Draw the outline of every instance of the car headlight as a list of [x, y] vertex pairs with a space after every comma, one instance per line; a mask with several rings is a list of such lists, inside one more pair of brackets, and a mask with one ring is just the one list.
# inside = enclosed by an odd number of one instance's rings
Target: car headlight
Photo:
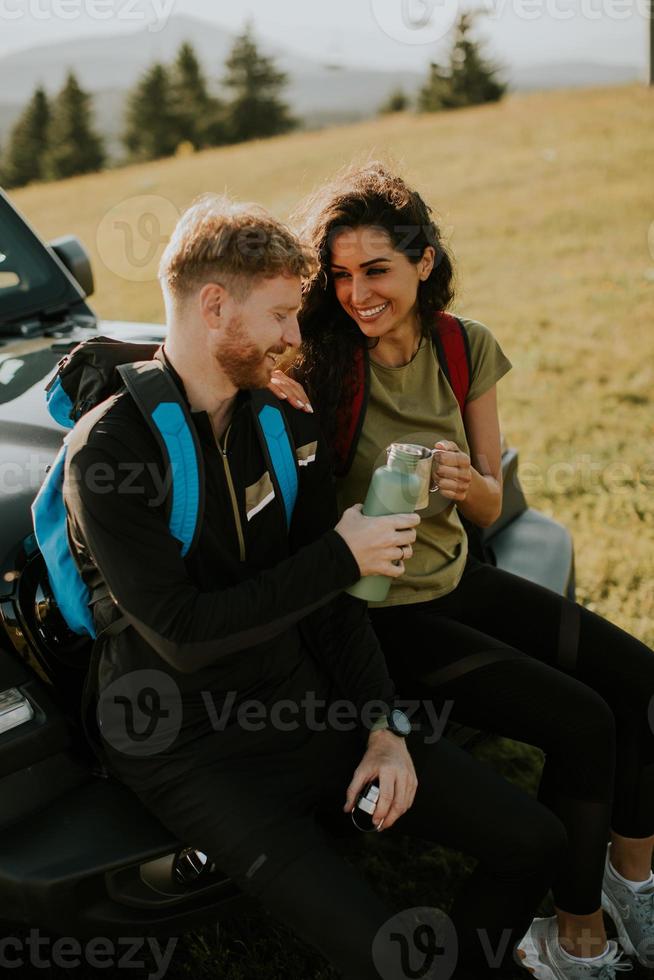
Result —
[[34, 718], [34, 710], [28, 698], [17, 688], [10, 688], [0, 692], [0, 735]]

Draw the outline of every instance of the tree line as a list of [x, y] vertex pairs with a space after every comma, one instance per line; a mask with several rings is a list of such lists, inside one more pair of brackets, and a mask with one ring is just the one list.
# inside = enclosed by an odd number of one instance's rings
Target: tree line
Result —
[[[236, 39], [224, 66], [221, 98], [211, 93], [207, 79], [191, 44], [182, 44], [172, 65], [152, 64], [127, 96], [122, 141], [126, 153], [121, 163], [142, 162], [173, 155], [182, 147], [198, 150], [283, 134], [298, 125], [282, 95], [288, 76], [277, 68], [273, 59], [262, 54], [255, 41], [251, 24]], [[0, 155], [0, 183], [9, 188], [22, 186], [34, 181], [55, 180], [100, 170], [108, 163], [104, 140], [93, 123], [92, 97], [82, 89], [74, 73], [70, 71], [60, 92], [51, 101], [40, 85], [14, 126], [5, 153]], [[459, 17], [447, 64], [432, 63], [426, 81], [414, 101], [402, 91], [393, 92], [381, 112], [403, 111], [413, 107], [422, 112], [436, 112], [501, 99], [507, 86], [498, 79], [499, 68], [484, 57], [480, 43], [471, 38], [475, 14], [465, 13]]]
[[[197, 150], [283, 134], [298, 125], [281, 96], [288, 77], [276, 68], [274, 60], [260, 53], [249, 24], [235, 42], [225, 63], [221, 98], [210, 93], [209, 84], [193, 48], [189, 43], [182, 44], [172, 66], [156, 63], [149, 67], [127, 97], [122, 138], [125, 154], [121, 163], [141, 162], [173, 155], [183, 144]], [[50, 102], [43, 87], [39, 86], [13, 128], [5, 151], [0, 158], [0, 183], [9, 188], [22, 186], [33, 181], [54, 180], [100, 170], [108, 163], [105, 142], [94, 126], [91, 96], [82, 89], [74, 73], [70, 71], [60, 92]]]

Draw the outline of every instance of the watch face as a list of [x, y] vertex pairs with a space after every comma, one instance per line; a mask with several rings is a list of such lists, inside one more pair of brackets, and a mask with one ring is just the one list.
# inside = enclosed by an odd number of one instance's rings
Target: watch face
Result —
[[390, 714], [390, 724], [393, 729], [397, 730], [398, 733], [404, 736], [408, 736], [412, 730], [411, 724], [406, 714], [399, 709], [393, 709]]

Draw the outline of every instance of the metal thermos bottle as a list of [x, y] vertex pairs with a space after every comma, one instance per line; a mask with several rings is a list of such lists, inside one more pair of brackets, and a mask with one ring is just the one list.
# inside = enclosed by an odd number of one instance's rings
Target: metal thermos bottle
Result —
[[[388, 448], [388, 459], [386, 465], [377, 468], [373, 474], [362, 512], [364, 516], [382, 516], [403, 513], [410, 513], [414, 511], [421, 495], [423, 480], [417, 471], [418, 464], [423, 455], [422, 447], [408, 444], [394, 443]], [[389, 576], [378, 575], [364, 577], [346, 591], [351, 595], [368, 601], [381, 602], [387, 597], [392, 580]]]

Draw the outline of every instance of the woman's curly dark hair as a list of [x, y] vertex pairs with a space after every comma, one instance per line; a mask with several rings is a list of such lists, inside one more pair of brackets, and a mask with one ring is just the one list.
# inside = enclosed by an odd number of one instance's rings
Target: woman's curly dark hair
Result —
[[427, 280], [419, 284], [417, 302], [423, 334], [430, 337], [435, 313], [447, 308], [454, 296], [452, 259], [443, 243], [440, 230], [431, 217], [432, 211], [417, 192], [410, 189], [400, 176], [392, 174], [381, 162], [372, 162], [363, 167], [349, 167], [315, 193], [297, 209], [293, 217], [302, 238], [316, 249], [319, 264], [317, 272], [305, 283], [299, 319], [302, 341], [291, 371], [306, 387], [312, 401], [319, 410], [322, 424], [329, 442], [333, 446], [337, 420], [337, 410], [343, 396], [356, 382], [354, 371], [354, 351], [369, 342], [337, 300], [330, 265], [330, 247], [336, 235], [348, 229], [371, 226], [383, 229], [389, 236], [393, 247], [417, 265], [427, 246], [433, 246], [437, 254], [433, 269]]

